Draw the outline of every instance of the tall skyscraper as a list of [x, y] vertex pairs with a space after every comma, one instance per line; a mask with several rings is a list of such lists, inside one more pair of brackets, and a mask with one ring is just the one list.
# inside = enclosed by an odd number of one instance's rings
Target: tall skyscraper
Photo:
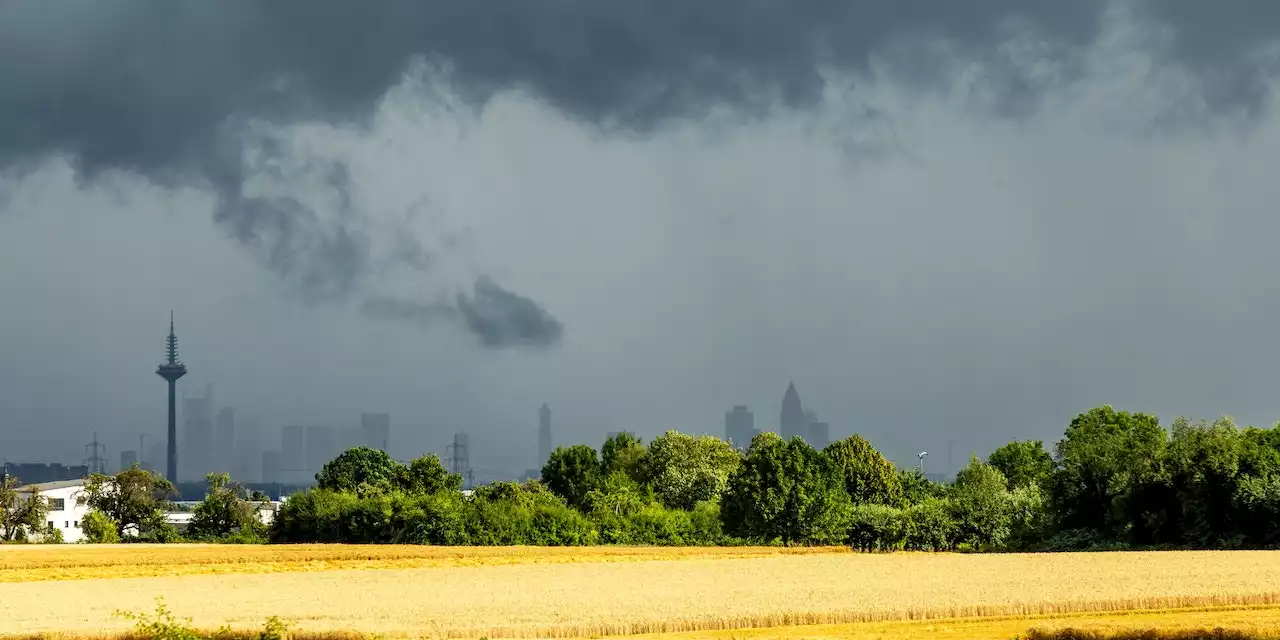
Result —
[[815, 448], [822, 449], [829, 445], [831, 441], [830, 430], [829, 424], [826, 422], [815, 420], [809, 423], [809, 433], [808, 442]]
[[218, 411], [215, 421], [215, 431], [213, 453], [212, 470], [218, 472], [235, 473], [235, 453], [236, 435], [235, 413], [231, 407], [224, 407]]
[[309, 478], [319, 473], [323, 466], [337, 456], [337, 442], [334, 428], [323, 426], [306, 427], [305, 434], [305, 450], [307, 475]]
[[176, 399], [176, 382], [187, 373], [187, 369], [178, 357], [178, 342], [175, 331], [172, 310], [170, 332], [167, 338], [167, 361], [158, 367], [156, 373], [167, 381], [168, 385], [167, 461], [166, 466], [166, 477], [169, 481], [174, 483], [178, 482], [177, 471]]
[[122, 471], [130, 469], [134, 465], [139, 463], [138, 459], [137, 452], [132, 450], [125, 450], [120, 452], [120, 470]]
[[788, 440], [794, 436], [804, 437], [808, 435], [808, 423], [797, 391], [793, 382], [788, 386], [784, 395], [780, 417], [780, 424], [781, 436]]
[[183, 438], [184, 468], [182, 475], [183, 480], [202, 480], [207, 473], [214, 471], [214, 431], [211, 405], [212, 397], [212, 385], [207, 385], [205, 398], [185, 398], [183, 404], [184, 430]]
[[234, 453], [235, 459], [232, 472], [237, 479], [243, 482], [257, 482], [261, 481], [262, 466], [261, 459], [262, 454], [260, 424], [255, 420], [241, 420], [236, 426]]
[[261, 455], [261, 474], [262, 482], [267, 483], [283, 483], [283, 478], [281, 472], [281, 452], [277, 451], [264, 451]]
[[758, 432], [754, 425], [754, 415], [745, 405], [737, 405], [725, 414], [725, 438], [735, 449], [746, 450], [750, 445], [751, 441]]
[[539, 409], [538, 453], [539, 456], [538, 467], [540, 467], [549, 459], [552, 449], [552, 439], [551, 410], [545, 402]]
[[389, 452], [389, 442], [390, 420], [389, 413], [363, 413], [361, 417], [362, 444], [372, 449]]
[[304, 428], [300, 426], [284, 426], [281, 431], [281, 445], [277, 470], [277, 482], [292, 484], [301, 484], [307, 477], [307, 461], [305, 455], [305, 441]]

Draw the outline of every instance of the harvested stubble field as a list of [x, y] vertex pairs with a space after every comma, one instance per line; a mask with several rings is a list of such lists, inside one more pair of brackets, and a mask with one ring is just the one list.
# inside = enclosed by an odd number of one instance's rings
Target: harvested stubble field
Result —
[[931, 554], [863, 555], [844, 550], [595, 548], [586, 549], [378, 547], [151, 547], [130, 545], [119, 547], [0, 547], [0, 633], [51, 632], [88, 633], [128, 629], [130, 622], [112, 615], [116, 610], [151, 611], [156, 596], [199, 627], [258, 627], [268, 616], [280, 616], [302, 631], [350, 631], [395, 635], [468, 638], [605, 636], [805, 625], [992, 617], [1029, 618], [1077, 613], [1280, 604], [1280, 552], [1183, 552], [991, 555]]

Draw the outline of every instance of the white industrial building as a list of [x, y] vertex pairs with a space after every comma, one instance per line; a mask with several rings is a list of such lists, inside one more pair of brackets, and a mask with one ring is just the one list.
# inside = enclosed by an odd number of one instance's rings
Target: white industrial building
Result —
[[[83, 492], [86, 480], [81, 479], [26, 485], [18, 488], [20, 495], [26, 497], [33, 488], [49, 505], [46, 525], [61, 532], [64, 543], [77, 543], [83, 541], [85, 537], [81, 528], [81, 522], [90, 510], [86, 505], [80, 505], [78, 499]], [[177, 510], [165, 513], [165, 520], [181, 532], [185, 531], [191, 520], [196, 502], [179, 502], [174, 504]], [[261, 506], [258, 510], [258, 517], [265, 524], [270, 525], [281, 502], [273, 501]], [[130, 535], [128, 528], [124, 534]]]
[[20, 494], [26, 494], [33, 489], [49, 503], [47, 518], [47, 526], [61, 532], [64, 543], [79, 543], [84, 537], [81, 527], [81, 522], [90, 509], [86, 506], [79, 504], [78, 498], [84, 490], [85, 480], [80, 479], [27, 485], [19, 488]]

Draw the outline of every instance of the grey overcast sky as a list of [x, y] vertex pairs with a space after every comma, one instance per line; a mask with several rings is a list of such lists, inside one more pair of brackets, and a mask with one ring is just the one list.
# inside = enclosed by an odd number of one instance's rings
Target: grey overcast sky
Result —
[[1280, 4], [1271, 0], [1104, 2], [1096, 0], [668, 1], [599, 0], [175, 3], [158, 0], [10, 0], [0, 3], [0, 457], [78, 462], [95, 428], [112, 455], [164, 427], [164, 383], [156, 375], [170, 308], [176, 309], [188, 395], [213, 381], [217, 400], [262, 423], [270, 444], [283, 424], [355, 425], [360, 411], [390, 411], [396, 456], [443, 450], [455, 429], [471, 432], [473, 466], [517, 470], [535, 466], [537, 406], [554, 407], [557, 443], [600, 442], [608, 430], [722, 432], [725, 409], [747, 403], [761, 428], [775, 428], [788, 379], [839, 437], [859, 431], [904, 464], [919, 450], [984, 453], [1013, 437], [1056, 441], [1073, 414], [1102, 403], [1171, 417], [1229, 415], [1264, 426], [1280, 418], [1280, 277], [1273, 249], [1280, 234], [1280, 112]]

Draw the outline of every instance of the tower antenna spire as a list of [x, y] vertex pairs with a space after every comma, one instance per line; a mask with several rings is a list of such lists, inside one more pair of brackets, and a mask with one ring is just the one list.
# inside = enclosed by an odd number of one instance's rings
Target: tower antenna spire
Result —
[[187, 374], [187, 369], [178, 358], [178, 342], [175, 330], [173, 310], [171, 308], [170, 331], [166, 341], [167, 361], [156, 369], [156, 373], [168, 382], [168, 414], [166, 478], [173, 483], [177, 482], [176, 414], [176, 381]]

